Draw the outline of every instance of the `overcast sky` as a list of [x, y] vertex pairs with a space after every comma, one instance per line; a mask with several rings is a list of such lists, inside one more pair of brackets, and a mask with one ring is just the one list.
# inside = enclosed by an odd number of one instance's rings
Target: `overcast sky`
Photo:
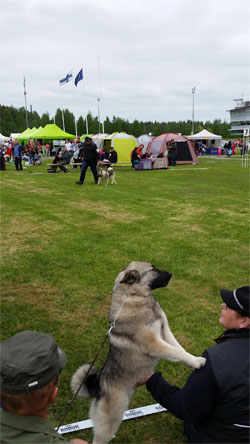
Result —
[[[164, 121], [192, 119], [192, 88], [196, 87], [194, 98], [194, 120], [212, 121], [216, 118], [229, 121], [228, 109], [234, 107], [233, 99], [243, 98], [250, 101], [249, 81], [250, 77], [250, 0], [0, 0], [1, 30], [1, 70], [0, 75], [1, 95], [0, 104], [17, 107], [25, 106], [24, 96], [23, 77], [26, 77], [27, 105], [41, 114], [47, 110], [52, 118], [57, 108], [67, 108], [78, 117], [91, 111], [94, 116], [98, 115], [98, 98], [101, 93], [100, 108], [101, 120], [114, 115], [127, 119], [131, 122], [135, 119], [146, 121]], [[59, 80], [72, 70], [74, 78], [82, 66], [85, 78], [75, 87], [74, 82], [59, 87]]]

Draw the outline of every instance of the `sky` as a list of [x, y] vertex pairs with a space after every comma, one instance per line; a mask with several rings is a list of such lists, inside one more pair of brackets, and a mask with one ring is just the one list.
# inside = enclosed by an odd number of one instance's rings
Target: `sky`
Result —
[[[0, 81], [1, 89], [0, 104], [20, 108], [25, 105], [24, 90], [24, 75], [26, 80], [27, 108], [35, 110], [41, 115], [48, 111], [52, 119], [58, 108], [71, 110], [76, 118], [85, 117], [89, 111], [102, 121], [108, 116], [111, 120], [114, 115], [130, 121], [191, 121], [194, 110], [194, 120], [204, 121], [218, 119], [229, 122], [230, 116], [228, 110], [235, 107], [234, 99], [250, 100], [250, 0], [41, 0], [0, 0], [1, 30], [0, 44], [1, 54]], [[72, 71], [73, 80], [82, 67], [84, 80], [79, 82], [77, 88], [72, 81], [62, 87], [58, 81]]]

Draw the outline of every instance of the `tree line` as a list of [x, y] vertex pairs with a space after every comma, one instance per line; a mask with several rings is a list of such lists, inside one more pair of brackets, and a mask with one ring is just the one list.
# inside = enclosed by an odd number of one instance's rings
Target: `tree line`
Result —
[[[163, 133], [180, 133], [183, 135], [190, 135], [192, 130], [192, 120], [183, 121], [155, 122], [149, 121], [143, 122], [136, 119], [131, 123], [127, 120], [120, 117], [113, 116], [111, 120], [108, 116], [103, 122], [105, 133], [110, 134], [114, 132], [125, 132], [138, 137], [143, 134], [152, 134], [152, 136], [157, 136]], [[12, 133], [22, 133], [26, 128], [26, 111], [24, 107], [18, 108], [11, 106], [0, 105], [0, 131], [3, 135], [8, 136]], [[48, 112], [44, 113], [40, 116], [36, 111], [27, 111], [28, 125], [30, 129], [34, 127], [38, 128], [47, 124], [55, 122], [63, 130], [62, 110], [58, 108], [56, 112], [55, 117], [51, 118]], [[205, 128], [209, 131], [215, 134], [221, 135], [223, 139], [229, 139], [231, 136], [229, 123], [223, 122], [219, 119], [215, 119], [213, 122], [209, 121], [204, 122], [198, 121], [194, 121], [194, 132], [196, 133]], [[75, 115], [66, 108], [63, 112], [64, 117], [65, 131], [71, 134], [75, 134]], [[103, 131], [99, 124], [98, 117], [94, 117], [90, 111], [87, 115], [88, 134], [96, 134]], [[77, 122], [77, 133], [81, 135], [86, 133], [86, 121], [81, 115]]]

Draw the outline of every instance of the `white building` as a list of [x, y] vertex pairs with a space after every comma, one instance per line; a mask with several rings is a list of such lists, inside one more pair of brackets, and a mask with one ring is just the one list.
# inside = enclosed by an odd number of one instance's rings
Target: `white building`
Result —
[[235, 99], [236, 103], [237, 103], [235, 108], [228, 110], [230, 112], [231, 134], [232, 136], [236, 135], [243, 136], [243, 132], [244, 128], [250, 129], [250, 101], [245, 101], [242, 99]]

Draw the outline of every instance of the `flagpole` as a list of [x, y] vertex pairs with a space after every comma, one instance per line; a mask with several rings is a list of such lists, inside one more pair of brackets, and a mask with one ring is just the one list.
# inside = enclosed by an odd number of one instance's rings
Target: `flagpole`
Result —
[[99, 128], [99, 132], [100, 134], [101, 122], [101, 114], [100, 109], [101, 93], [101, 77], [100, 68], [100, 64], [99, 55], [98, 57], [98, 68], [99, 84], [99, 98], [97, 98], [98, 104], [98, 112]]
[[64, 114], [62, 109], [62, 117], [63, 129], [64, 133], [65, 131], [65, 127], [64, 118]]
[[77, 138], [77, 121], [75, 117], [75, 132]]
[[88, 134], [88, 123], [87, 114], [86, 116], [86, 120], [85, 118], [86, 122], [86, 134]]
[[26, 116], [26, 126], [28, 129], [28, 118], [27, 109], [27, 105], [26, 94], [27, 96], [26, 90], [26, 86], [25, 75], [24, 77], [24, 83], [23, 81], [24, 89], [25, 104]]

